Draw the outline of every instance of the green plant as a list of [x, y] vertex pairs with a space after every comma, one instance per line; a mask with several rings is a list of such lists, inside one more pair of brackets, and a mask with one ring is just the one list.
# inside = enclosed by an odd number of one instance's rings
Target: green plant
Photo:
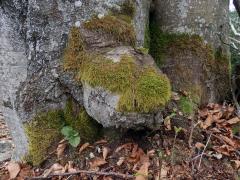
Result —
[[61, 132], [64, 136], [67, 141], [68, 139], [69, 144], [74, 147], [77, 147], [79, 145], [80, 141], [80, 136], [78, 132], [79, 131], [74, 130], [72, 127], [68, 126], [64, 126], [61, 130]]
[[196, 106], [189, 97], [183, 97], [183, 95], [180, 99], [179, 103], [179, 107], [182, 112], [186, 115], [192, 115], [194, 112], [195, 106]]

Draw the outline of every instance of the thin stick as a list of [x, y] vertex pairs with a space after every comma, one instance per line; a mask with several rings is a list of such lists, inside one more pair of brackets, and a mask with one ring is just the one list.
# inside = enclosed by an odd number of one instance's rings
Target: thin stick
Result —
[[189, 148], [193, 147], [192, 146], [192, 139], [194, 130], [198, 125], [199, 123], [200, 125], [200, 121], [198, 121], [195, 125], [192, 119], [191, 121], [191, 129], [188, 142]]
[[55, 176], [64, 176], [77, 175], [83, 173], [83, 174], [96, 175], [113, 176], [124, 179], [132, 179], [135, 177], [132, 175], [128, 175], [120, 173], [110, 172], [104, 172], [90, 171], [84, 170], [80, 170], [72, 173], [64, 173], [56, 174], [52, 174], [46, 177], [41, 176], [35, 177], [26, 177], [25, 180], [43, 179], [48, 179]]
[[204, 148], [202, 153], [201, 154], [199, 163], [198, 168], [199, 170], [201, 165], [203, 155], [205, 154], [205, 150], [206, 150], [208, 144], [209, 144], [212, 134], [213, 133], [211, 133]]

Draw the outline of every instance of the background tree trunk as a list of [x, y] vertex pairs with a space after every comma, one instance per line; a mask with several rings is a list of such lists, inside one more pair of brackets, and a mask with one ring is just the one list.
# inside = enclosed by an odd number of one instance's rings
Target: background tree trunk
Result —
[[[158, 37], [153, 37], [156, 30], [152, 30], [153, 39], [150, 48], [150, 52], [156, 60], [160, 59], [160, 65], [162, 69], [168, 76], [172, 82], [173, 89], [186, 91], [191, 94], [192, 98], [200, 103], [217, 102], [224, 99], [229, 91], [229, 46], [224, 44], [228, 44], [229, 26], [228, 12], [229, 5], [229, 1], [207, 0], [181, 0], [177, 1], [173, 0], [155, 0], [150, 21], [158, 27], [159, 32]], [[179, 35], [181, 34], [197, 35], [203, 39], [203, 41], [199, 40], [195, 37], [184, 37]], [[208, 47], [204, 47], [204, 43], [210, 46]], [[155, 52], [162, 51], [160, 55]], [[155, 39], [159, 39], [158, 43]], [[209, 56], [215, 56], [212, 58]]]

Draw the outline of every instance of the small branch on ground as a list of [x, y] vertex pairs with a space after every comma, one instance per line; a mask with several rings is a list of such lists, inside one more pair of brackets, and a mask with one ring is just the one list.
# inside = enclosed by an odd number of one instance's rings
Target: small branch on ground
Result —
[[196, 127], [200, 124], [200, 121], [195, 124], [194, 123], [192, 119], [191, 121], [191, 129], [188, 142], [189, 148], [193, 147], [192, 146], [192, 142], [193, 132]]
[[211, 133], [207, 141], [202, 153], [201, 152], [199, 164], [198, 167], [199, 170], [200, 168], [203, 156], [205, 153], [207, 147], [210, 141], [212, 134], [213, 133]]
[[84, 170], [80, 170], [72, 173], [68, 173], [52, 174], [48, 175], [50, 176], [45, 177], [41, 176], [35, 177], [26, 177], [25, 180], [29, 180], [42, 179], [48, 179], [55, 176], [70, 176], [82, 174], [94, 175], [111, 176], [112, 176], [124, 179], [133, 179], [134, 177], [133, 175], [129, 175], [120, 173], [112, 172], [104, 172], [90, 171]]

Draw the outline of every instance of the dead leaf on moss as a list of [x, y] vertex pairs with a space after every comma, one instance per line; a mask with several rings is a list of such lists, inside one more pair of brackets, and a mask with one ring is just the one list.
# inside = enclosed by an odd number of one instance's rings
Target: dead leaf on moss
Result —
[[63, 140], [59, 142], [56, 152], [58, 159], [62, 156], [67, 146], [67, 144], [65, 140]]
[[19, 173], [21, 169], [19, 164], [15, 162], [9, 162], [8, 166], [7, 164], [7, 169], [9, 173], [10, 179], [12, 179], [16, 178]]

